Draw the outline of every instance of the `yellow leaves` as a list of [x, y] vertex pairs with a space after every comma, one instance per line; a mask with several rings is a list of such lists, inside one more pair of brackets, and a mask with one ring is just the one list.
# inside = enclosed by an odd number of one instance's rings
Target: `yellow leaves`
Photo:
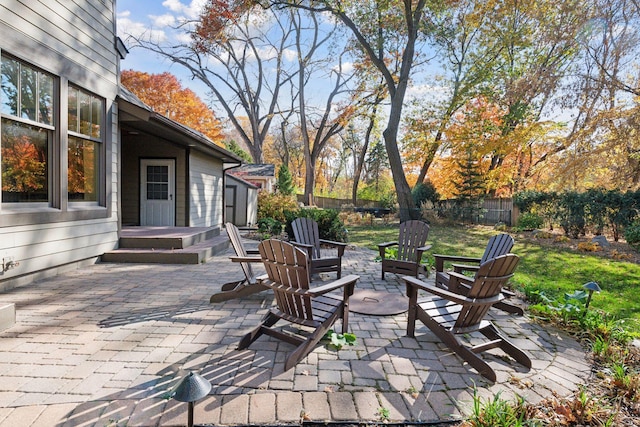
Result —
[[578, 250], [584, 251], [587, 252], [595, 252], [602, 251], [602, 249], [598, 243], [596, 242], [579, 242], [577, 246]]

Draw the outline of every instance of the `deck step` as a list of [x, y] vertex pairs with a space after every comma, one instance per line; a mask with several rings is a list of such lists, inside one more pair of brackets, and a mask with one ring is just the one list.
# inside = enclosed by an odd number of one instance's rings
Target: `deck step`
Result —
[[[121, 246], [120, 248], [104, 253], [101, 258], [101, 262], [128, 263], [150, 263], [173, 264], [198, 264], [204, 262], [209, 258], [225, 251], [229, 248], [229, 240], [227, 235], [216, 229], [213, 236], [208, 232], [193, 233], [193, 238], [189, 232], [184, 240], [179, 236], [159, 236], [135, 237], [141, 246], [135, 247], [127, 246], [134, 240], [130, 240], [126, 247]], [[167, 242], [182, 240], [182, 248], [178, 245], [166, 247]], [[202, 239], [203, 234], [209, 238]], [[156, 243], [161, 242], [152, 246], [152, 242]]]
[[183, 249], [203, 242], [217, 236], [221, 233], [219, 228], [192, 227], [128, 227], [123, 229], [120, 239], [120, 248]]

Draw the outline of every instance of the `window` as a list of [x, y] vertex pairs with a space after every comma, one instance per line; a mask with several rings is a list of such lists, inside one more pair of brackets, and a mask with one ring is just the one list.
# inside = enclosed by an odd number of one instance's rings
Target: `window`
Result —
[[69, 87], [68, 102], [68, 128], [69, 132], [68, 145], [68, 198], [70, 202], [84, 201], [89, 202], [98, 202], [98, 176], [101, 145], [102, 140], [104, 100], [76, 87]]
[[47, 74], [15, 59], [2, 55], [1, 60], [0, 110], [2, 116], [0, 138], [0, 162], [2, 189], [2, 203], [50, 202], [50, 153], [54, 126], [54, 78]]
[[169, 200], [169, 167], [167, 166], [158, 165], [154, 166], [147, 166], [147, 192], [146, 190], [148, 200]]

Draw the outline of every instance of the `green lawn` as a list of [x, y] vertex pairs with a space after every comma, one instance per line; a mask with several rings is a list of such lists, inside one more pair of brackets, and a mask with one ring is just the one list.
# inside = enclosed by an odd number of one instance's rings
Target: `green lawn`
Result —
[[[524, 289], [525, 287], [542, 290], [549, 296], [556, 298], [581, 289], [583, 284], [590, 281], [597, 281], [603, 290], [600, 294], [595, 294], [590, 307], [602, 309], [619, 319], [628, 319], [629, 329], [636, 333], [640, 333], [640, 265], [632, 262], [620, 261], [540, 243], [514, 235], [516, 243], [512, 251], [520, 256], [521, 260], [512, 283], [515, 288]], [[455, 254], [481, 257], [488, 239], [497, 232], [490, 227], [473, 226], [467, 227], [457, 226], [453, 227], [433, 225], [431, 229], [429, 240], [433, 247], [430, 253]], [[377, 250], [377, 243], [396, 240], [398, 231], [397, 224], [368, 226], [348, 226], [350, 244], [366, 247]]]

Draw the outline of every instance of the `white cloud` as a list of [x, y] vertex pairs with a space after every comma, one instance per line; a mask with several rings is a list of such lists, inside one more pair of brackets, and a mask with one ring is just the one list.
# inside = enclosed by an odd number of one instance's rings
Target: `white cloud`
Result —
[[336, 72], [341, 71], [342, 74], [348, 74], [354, 71], [354, 66], [353, 62], [345, 62], [340, 65], [337, 64], [332, 67], [332, 70]]
[[206, 0], [192, 0], [188, 5], [183, 3], [179, 0], [166, 0], [161, 4], [167, 9], [178, 14], [182, 14], [189, 19], [193, 19], [197, 18], [200, 14], [203, 8], [206, 3]]
[[162, 42], [167, 40], [167, 36], [164, 31], [152, 28], [146, 24], [138, 21], [134, 21], [129, 18], [131, 12], [125, 11], [118, 14], [117, 27], [119, 36], [124, 40], [130, 37], [137, 39], [141, 39], [150, 40], [156, 42]]
[[163, 27], [170, 26], [174, 26], [176, 21], [176, 19], [174, 15], [168, 14], [158, 16], [152, 15], [149, 16], [154, 26]]
[[291, 49], [285, 49], [283, 53], [283, 56], [286, 61], [292, 62], [297, 60], [297, 53], [295, 50]]

